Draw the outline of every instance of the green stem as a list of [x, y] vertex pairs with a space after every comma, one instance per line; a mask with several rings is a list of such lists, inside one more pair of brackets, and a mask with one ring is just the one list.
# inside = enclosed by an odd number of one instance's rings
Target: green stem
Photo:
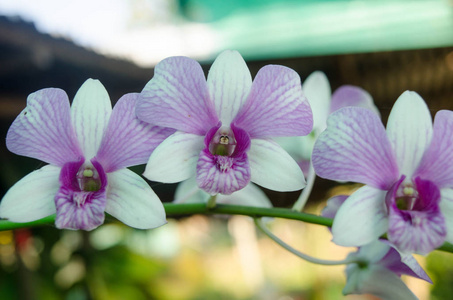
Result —
[[266, 235], [274, 241], [285, 249], [299, 257], [309, 262], [317, 264], [326, 265], [343, 265], [345, 264], [356, 263], [362, 264], [365, 263], [354, 258], [349, 260], [348, 258], [341, 260], [337, 261], [325, 260], [312, 257], [297, 250], [290, 246], [284, 242], [270, 231], [263, 223], [261, 219], [255, 218], [254, 220], [257, 227]]
[[310, 165], [309, 170], [307, 176], [307, 182], [305, 187], [302, 191], [299, 197], [293, 206], [293, 210], [301, 212], [305, 206], [314, 185], [315, 180], [316, 178], [316, 174], [313, 167], [312, 161], [310, 159]]
[[215, 196], [211, 196], [208, 200], [206, 204], [206, 207], [209, 209], [213, 209], [216, 205], [216, 199], [217, 195], [213, 195]]
[[[305, 213], [296, 212], [289, 209], [281, 208], [271, 208], [253, 207], [234, 205], [216, 204], [216, 206], [212, 208], [207, 207], [206, 203], [184, 203], [180, 204], [170, 203], [164, 203], [164, 207], [168, 218], [187, 215], [200, 214], [215, 214], [238, 215], [245, 215], [253, 217], [273, 217], [297, 220], [309, 223], [322, 225], [325, 226], [332, 226], [332, 219]], [[55, 215], [54, 215], [32, 222], [26, 223], [16, 223], [4, 220], [0, 220], [0, 231], [37, 226], [54, 223], [55, 219]]]
[[[271, 208], [253, 207], [233, 205], [218, 204], [213, 208], [207, 208], [206, 203], [184, 203], [180, 204], [170, 203], [164, 203], [164, 207], [168, 218], [197, 214], [203, 214], [210, 215], [214, 214], [237, 215], [245, 215], [253, 218], [266, 217], [272, 217], [296, 220], [308, 223], [321, 225], [328, 227], [332, 226], [332, 219], [306, 213], [298, 212], [290, 209], [282, 208]], [[52, 225], [55, 221], [55, 214], [32, 222], [22, 223], [16, 223], [5, 220], [0, 220], [0, 231], [2, 231], [46, 225]], [[437, 249], [446, 252], [453, 253], [453, 244], [445, 243]]]

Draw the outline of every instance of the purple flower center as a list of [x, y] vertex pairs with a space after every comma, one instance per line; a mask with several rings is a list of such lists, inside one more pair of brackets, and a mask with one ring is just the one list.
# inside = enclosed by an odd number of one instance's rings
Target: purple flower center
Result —
[[59, 228], [91, 230], [104, 222], [104, 213], [106, 202], [106, 198], [107, 176], [102, 167], [96, 160], [87, 161], [82, 157], [76, 162], [69, 162], [64, 165], [60, 174], [60, 188], [55, 197], [55, 202], [57, 214], [56, 217], [56, 226]]
[[428, 180], [424, 180], [419, 177], [414, 178], [413, 181], [406, 181], [404, 175], [401, 178], [389, 192], [394, 200], [390, 199], [386, 200], [388, 205], [394, 203], [397, 209], [401, 211], [411, 212], [412, 211], [424, 212], [432, 210], [437, 210], [440, 199], [440, 190], [434, 183]]
[[102, 183], [98, 172], [91, 163], [92, 162], [89, 162], [82, 165], [76, 175], [76, 179], [78, 183], [79, 187], [81, 191], [94, 192], [100, 190]]
[[215, 155], [226, 156], [230, 156], [233, 154], [237, 144], [233, 131], [228, 127], [223, 126], [218, 129], [210, 140], [208, 148], [211, 154]]
[[401, 210], [413, 210], [418, 200], [419, 202], [419, 196], [418, 191], [414, 188], [412, 183], [407, 183], [403, 184], [400, 184], [400, 185], [396, 192], [395, 199], [396, 206]]
[[416, 177], [409, 181], [403, 176], [393, 186], [388, 192], [386, 198], [386, 203], [389, 214], [389, 227], [388, 232], [389, 240], [398, 248], [403, 251], [425, 254], [431, 251], [442, 244], [445, 238], [446, 234], [445, 220], [440, 211], [439, 205], [441, 197], [439, 188], [433, 182]]
[[230, 194], [245, 187], [251, 179], [250, 167], [246, 153], [250, 147], [251, 142], [250, 137], [245, 131], [233, 125], [232, 123], [230, 127], [222, 126], [219, 122], [218, 126], [211, 128], [207, 133], [204, 140], [205, 148], [201, 151], [197, 165], [197, 180], [198, 186], [213, 196], [218, 193], [225, 194]]

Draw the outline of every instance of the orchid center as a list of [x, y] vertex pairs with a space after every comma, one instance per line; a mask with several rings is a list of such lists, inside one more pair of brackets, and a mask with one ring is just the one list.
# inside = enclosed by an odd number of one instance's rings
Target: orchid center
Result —
[[398, 189], [396, 193], [396, 195], [395, 199], [396, 205], [400, 210], [413, 210], [418, 200], [418, 192], [411, 183], [402, 183]]
[[79, 185], [80, 190], [90, 192], [94, 192], [100, 190], [102, 185], [101, 180], [99, 174], [92, 164], [83, 164], [78, 171], [76, 176], [78, 185]]
[[230, 156], [233, 154], [237, 144], [233, 131], [228, 127], [222, 125], [217, 131], [212, 138], [209, 144], [209, 151], [214, 155], [226, 156]]

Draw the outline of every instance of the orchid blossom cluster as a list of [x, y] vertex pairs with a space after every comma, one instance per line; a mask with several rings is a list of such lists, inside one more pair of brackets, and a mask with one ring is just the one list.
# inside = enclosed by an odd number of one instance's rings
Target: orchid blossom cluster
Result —
[[[41, 160], [49, 164], [26, 176], [11, 187], [0, 203], [0, 217], [13, 222], [29, 222], [54, 214], [56, 228], [91, 230], [103, 224], [106, 212], [134, 228], [147, 229], [165, 225], [166, 218], [164, 206], [146, 181], [126, 167], [147, 163], [143, 177], [153, 181], [168, 183], [181, 182], [176, 192], [175, 203], [206, 202], [210, 209], [221, 203], [272, 208], [272, 204], [258, 185], [268, 189], [284, 192], [300, 190], [307, 186], [294, 208], [300, 212], [305, 204], [316, 176], [338, 181], [350, 181], [365, 184], [350, 196], [340, 195], [329, 200], [322, 216], [333, 219], [332, 233], [334, 243], [359, 248], [338, 264], [346, 264], [347, 281], [344, 293], [370, 293], [386, 299], [416, 299], [399, 277], [404, 274], [432, 282], [411, 254], [427, 254], [447, 242], [453, 241], [453, 111], [438, 111], [433, 125], [428, 107], [416, 92], [404, 92], [396, 102], [385, 129], [370, 94], [356, 86], [342, 86], [332, 94], [327, 77], [321, 72], [313, 72], [302, 85], [298, 73], [284, 66], [268, 65], [259, 70], [253, 81], [245, 62], [237, 51], [224, 51], [214, 62], [206, 78], [200, 64], [188, 57], [170, 57], [157, 64], [153, 77], [139, 94], [127, 94], [118, 101], [113, 109], [107, 92], [100, 81], [89, 79], [79, 89], [71, 105], [64, 91], [54, 88], [43, 89], [30, 95], [27, 100], [27, 106], [13, 122], [6, 137], [7, 148], [13, 153]], [[320, 264], [337, 264], [312, 258], [291, 248], [269, 232], [263, 223], [257, 220], [256, 225], [277, 242], [300, 257]]]

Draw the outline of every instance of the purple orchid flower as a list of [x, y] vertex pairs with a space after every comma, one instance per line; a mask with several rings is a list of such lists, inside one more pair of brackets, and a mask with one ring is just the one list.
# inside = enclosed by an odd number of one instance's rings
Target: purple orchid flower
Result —
[[156, 66], [154, 77], [144, 88], [137, 106], [137, 117], [146, 122], [179, 130], [157, 147], [148, 161], [144, 176], [151, 180], [169, 183], [178, 182], [196, 176], [198, 186], [209, 194], [230, 194], [243, 188], [251, 181], [270, 189], [281, 191], [290, 191], [302, 189], [305, 183], [303, 174], [297, 164], [271, 137], [307, 135], [312, 129], [312, 116], [310, 107], [301, 90], [300, 78], [296, 72], [283, 66], [269, 65], [262, 68], [257, 74], [253, 84], [250, 73], [242, 57], [235, 51], [225, 51], [214, 61], [206, 81], [200, 65], [195, 61], [186, 57], [171, 57], [162, 61]]
[[138, 120], [135, 115], [135, 105], [139, 94], [127, 94], [120, 99], [113, 110], [106, 90], [99, 81], [88, 79], [77, 92], [71, 108], [66, 94], [62, 89], [50, 88], [41, 90], [31, 94], [27, 100], [27, 106], [15, 120], [8, 131], [6, 145], [11, 152], [41, 160], [50, 164], [29, 174], [14, 185], [6, 194], [0, 204], [0, 216], [14, 222], [30, 222], [56, 213], [56, 228], [92, 230], [104, 222], [104, 210], [126, 224], [138, 228], [153, 228], [166, 223], [163, 205], [144, 179], [125, 167], [145, 163], [153, 149], [174, 131], [147, 124]]
[[425, 254], [440, 246], [445, 241], [453, 242], [453, 220], [449, 216], [453, 211], [453, 111], [441, 111], [437, 113], [433, 127], [430, 113], [424, 101], [417, 93], [407, 91], [398, 98], [392, 110], [385, 130], [377, 115], [366, 109], [351, 107], [340, 109], [329, 117], [326, 131], [320, 135], [315, 145], [313, 153], [313, 163], [316, 173], [321, 177], [333, 180], [352, 181], [367, 184], [351, 195], [340, 208], [334, 220], [332, 231], [335, 243], [345, 246], [361, 246], [371, 242], [388, 231], [388, 240], [402, 252]]
[[[342, 294], [372, 294], [383, 299], [417, 299], [417, 297], [411, 292], [400, 278], [401, 275], [406, 275], [418, 278], [431, 283], [433, 282], [411, 254], [407, 254], [401, 253], [389, 245], [387, 241], [376, 240], [368, 244], [360, 247], [357, 251], [349, 254], [348, 259], [357, 260], [357, 263], [351, 263], [346, 267], [347, 282]], [[329, 199], [326, 206], [321, 213], [323, 217], [334, 218], [342, 204], [346, 201], [349, 196], [345, 195], [337, 195]]]
[[398, 299], [418, 299], [408, 288], [400, 278], [401, 275], [407, 275], [421, 279], [431, 283], [433, 282], [412, 255], [403, 255], [386, 243], [379, 241], [375, 241], [371, 243], [361, 247], [356, 252], [349, 254], [348, 259], [356, 259], [362, 262], [349, 264], [346, 268], [347, 283], [343, 290], [343, 295], [354, 294], [371, 294], [387, 300]]
[[310, 135], [298, 137], [282, 137], [275, 140], [298, 162], [304, 174], [308, 174], [310, 167], [310, 160], [315, 142], [321, 132], [325, 130], [328, 116], [335, 111], [341, 108], [349, 106], [363, 107], [371, 110], [380, 116], [379, 110], [374, 104], [373, 99], [369, 93], [358, 86], [346, 85], [340, 86], [332, 95], [329, 81], [326, 75], [320, 71], [315, 71], [308, 76], [302, 85], [302, 90], [307, 98], [313, 113], [313, 129]]

